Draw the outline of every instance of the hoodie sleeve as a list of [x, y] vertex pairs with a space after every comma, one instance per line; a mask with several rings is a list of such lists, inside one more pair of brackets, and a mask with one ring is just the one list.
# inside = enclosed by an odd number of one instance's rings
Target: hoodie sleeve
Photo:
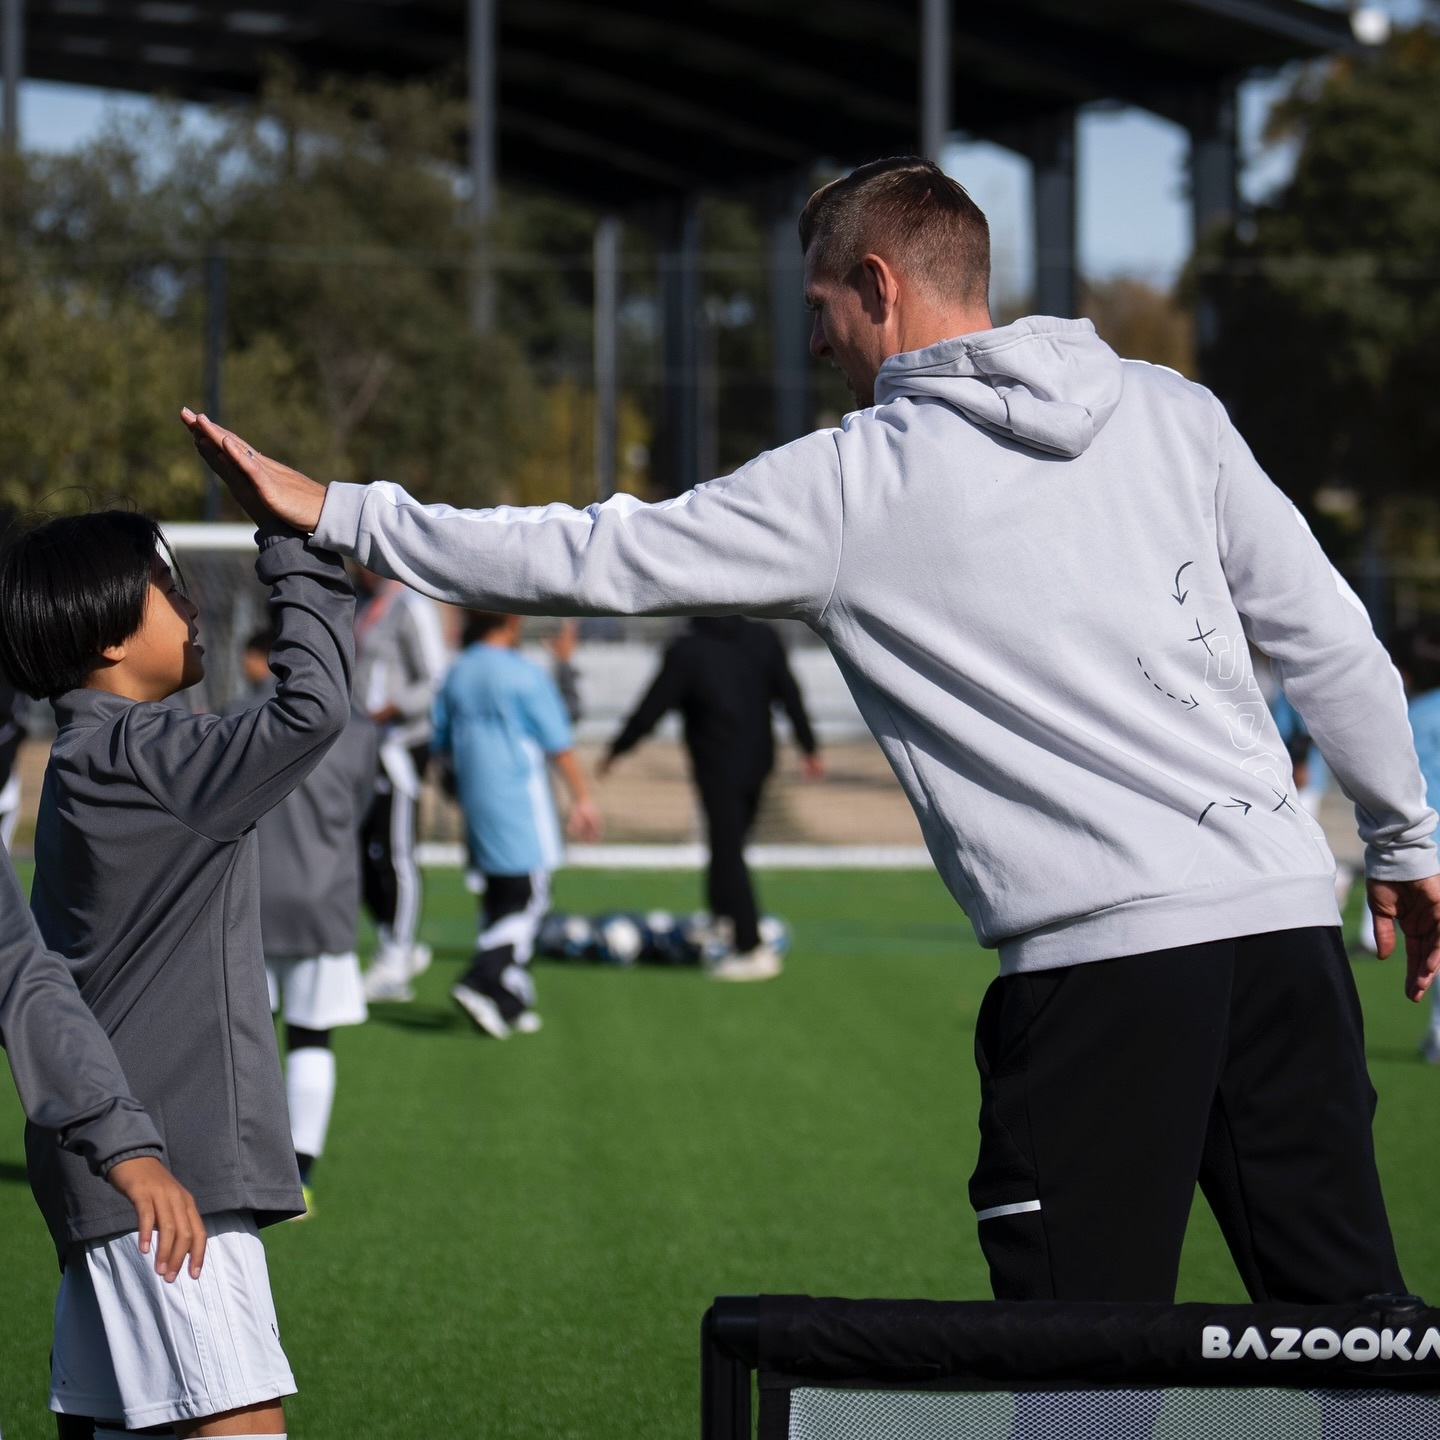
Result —
[[1220, 557], [1232, 596], [1255, 645], [1271, 659], [1286, 694], [1355, 807], [1359, 832], [1366, 845], [1366, 874], [1375, 879], [1399, 882], [1440, 873], [1432, 834], [1438, 817], [1429, 807], [1408, 721], [1402, 683], [1358, 598], [1330, 564], [1298, 510], [1267, 477], [1216, 401], [1220, 431], [1216, 519]]
[[164, 704], [136, 705], [130, 713], [124, 731], [125, 754], [138, 781], [175, 817], [200, 834], [225, 842], [239, 836], [302, 783], [349, 721], [353, 651], [354, 592], [338, 558], [291, 532], [262, 534], [255, 573], [271, 591], [270, 607], [276, 637], [270, 653], [270, 666], [279, 681], [274, 695], [261, 705], [226, 716], [194, 716]]
[[565, 505], [462, 510], [443, 505], [421, 505], [395, 484], [330, 485], [314, 541], [440, 600], [477, 608], [551, 614], [750, 614], [815, 620], [824, 609], [839, 567], [842, 515], [839, 458], [831, 432], [815, 432], [673, 500], [647, 505], [626, 494], [580, 511]]
[[117, 1161], [143, 1155], [164, 1157], [164, 1147], [155, 1125], [130, 1091], [106, 1034], [83, 1000], [63, 959], [45, 948], [8, 858], [0, 851], [0, 1034], [27, 1119], [38, 1128], [56, 1134], [60, 1146], [82, 1157], [95, 1174], [104, 1174]]

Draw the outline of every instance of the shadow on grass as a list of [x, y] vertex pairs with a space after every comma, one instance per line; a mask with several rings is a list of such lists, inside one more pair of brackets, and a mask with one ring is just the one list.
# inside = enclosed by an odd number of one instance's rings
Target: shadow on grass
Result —
[[0, 1184], [8, 1183], [15, 1184], [28, 1184], [28, 1174], [24, 1163], [0, 1162]]
[[413, 1004], [402, 1005], [372, 1002], [369, 1009], [370, 1021], [403, 1029], [436, 1032], [447, 1031], [468, 1026], [469, 1022], [456, 1010], [444, 1007]]
[[1428, 1068], [1419, 1052], [1419, 1038], [1413, 1046], [1375, 1045], [1366, 1045], [1366, 1059], [1373, 1063], [1398, 1064], [1413, 1068]]

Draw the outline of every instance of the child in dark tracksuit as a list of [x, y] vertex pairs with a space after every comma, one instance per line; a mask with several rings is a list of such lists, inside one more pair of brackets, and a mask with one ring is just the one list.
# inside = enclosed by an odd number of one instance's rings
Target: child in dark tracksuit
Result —
[[[260, 532], [256, 575], [271, 591], [277, 693], [266, 704], [233, 716], [193, 715], [164, 702], [166, 694], [200, 678], [195, 615], [156, 551], [159, 531], [144, 516], [104, 513], [53, 522], [23, 537], [0, 568], [0, 615], [6, 668], [30, 673], [28, 689], [51, 697], [59, 724], [38, 812], [32, 909], [47, 944], [64, 956], [83, 997], [108, 1034], [137, 1098], [155, 1119], [177, 1176], [192, 1191], [211, 1236], [203, 1275], [163, 1287], [135, 1261], [134, 1214], [48, 1131], [31, 1126], [25, 1136], [31, 1184], [63, 1262], [52, 1364], [51, 1409], [142, 1428], [253, 1408], [278, 1419], [278, 1399], [296, 1388], [279, 1342], [258, 1228], [304, 1211], [272, 1023], [261, 942], [256, 822], [307, 776], [348, 720], [354, 594], [337, 558], [282, 528]], [[46, 675], [46, 656], [65, 636], [35, 632], [36, 597], [65, 591], [79, 608], [98, 605], [83, 562], [108, 563], [128, 545], [130, 556], [149, 547], [153, 566], [139, 629], [94, 641], [96, 669], [62, 682]], [[152, 678], [169, 663], [176, 616], [190, 618], [184, 677], [170, 684]], [[143, 675], [146, 700], [109, 690], [106, 665]]]

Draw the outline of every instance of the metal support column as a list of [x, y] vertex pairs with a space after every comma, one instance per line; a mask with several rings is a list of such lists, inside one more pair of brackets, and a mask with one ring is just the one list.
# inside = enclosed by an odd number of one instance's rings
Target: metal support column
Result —
[[[1189, 161], [1194, 245], [1198, 248], [1208, 235], [1233, 224], [1238, 210], [1238, 147], [1235, 85], [1227, 80], [1195, 91], [1191, 104]], [[1218, 311], [1207, 280], [1200, 285], [1196, 301], [1196, 346], [1203, 373], [1205, 354], [1218, 340]]]
[[477, 234], [471, 297], [472, 324], [478, 333], [486, 333], [493, 327], [495, 315], [495, 287], [491, 256], [492, 242], [491, 232], [496, 206], [496, 156], [497, 138], [496, 87], [496, 0], [468, 0], [469, 168], [471, 184], [471, 216]]
[[660, 257], [660, 282], [662, 313], [662, 352], [661, 411], [657, 437], [657, 479], [666, 494], [682, 494], [706, 478], [699, 470], [699, 424], [701, 259], [699, 203], [689, 196], [675, 205], [670, 231]]
[[0, 81], [3, 85], [3, 109], [0, 113], [0, 139], [6, 152], [13, 153], [19, 148], [19, 85], [24, 72], [25, 27], [24, 22], [24, 0], [0, 0], [0, 53]]
[[1075, 111], [1068, 110], [1036, 120], [1029, 131], [1027, 149], [1034, 166], [1033, 197], [1036, 268], [1035, 313], [1072, 318], [1078, 307], [1076, 202]]
[[597, 224], [593, 244], [594, 284], [593, 309], [593, 357], [595, 400], [594, 455], [595, 499], [603, 503], [616, 491], [618, 431], [618, 310], [619, 302], [621, 222], [617, 216], [607, 215]]
[[951, 0], [920, 0], [919, 86], [920, 90], [920, 150], [925, 157], [938, 163], [951, 122]]
[[[223, 252], [215, 250], [206, 257], [204, 274], [205, 288], [205, 322], [204, 373], [207, 416], [216, 423], [223, 424], [223, 368], [226, 313], [226, 261]], [[221, 493], [219, 480], [208, 466], [202, 466], [205, 479], [204, 518], [208, 521], [219, 521], [221, 514]]]
[[803, 299], [804, 272], [796, 222], [808, 195], [808, 184], [780, 188], [770, 224], [768, 257], [772, 377], [774, 397], [774, 442], [782, 445], [807, 433], [811, 428], [811, 362], [809, 344], [812, 320]]

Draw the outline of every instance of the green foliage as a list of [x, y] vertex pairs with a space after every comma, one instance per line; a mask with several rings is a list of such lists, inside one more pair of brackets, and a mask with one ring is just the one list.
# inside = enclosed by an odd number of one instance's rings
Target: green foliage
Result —
[[445, 85], [328, 84], [307, 92], [280, 73], [253, 106], [218, 108], [198, 127], [170, 109], [115, 123], [97, 142], [74, 154], [30, 156], [12, 168], [5, 186], [10, 219], [0, 243], [0, 368], [13, 400], [0, 427], [0, 498], [28, 507], [73, 484], [122, 493], [175, 518], [200, 513], [201, 474], [174, 416], [180, 404], [205, 405], [202, 349], [207, 256], [223, 254], [226, 292], [222, 420], [264, 448], [329, 479], [395, 478], [422, 497], [485, 504], [522, 468], [546, 497], [571, 492], [573, 455], [556, 474], [536, 458], [549, 442], [546, 386], [588, 367], [591, 215], [558, 202], [508, 197], [489, 243], [493, 251], [524, 251], [532, 268], [498, 271], [498, 326], [482, 337], [470, 322], [478, 235], [467, 217], [460, 159], [464, 106]]
[[1440, 37], [1426, 27], [1400, 32], [1373, 58], [1337, 61], [1322, 73], [1306, 75], [1276, 112], [1272, 132], [1299, 145], [1293, 180], [1236, 233], [1214, 237], [1195, 270], [1203, 314], [1212, 305], [1219, 339], [1205, 354], [1206, 371], [1263, 463], [1296, 500], [1309, 504], [1317, 490], [1355, 495], [1373, 520], [1388, 497], [1432, 489], [1440, 428]]

